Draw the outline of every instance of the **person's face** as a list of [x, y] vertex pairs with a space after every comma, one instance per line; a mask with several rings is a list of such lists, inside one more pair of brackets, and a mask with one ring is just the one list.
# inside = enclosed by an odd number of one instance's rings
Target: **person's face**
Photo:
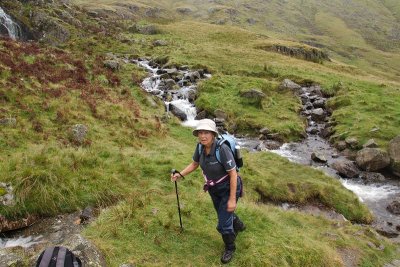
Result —
[[199, 130], [198, 132], [198, 136], [199, 142], [203, 145], [207, 147], [210, 147], [212, 144], [214, 140], [214, 133], [210, 131], [204, 130]]

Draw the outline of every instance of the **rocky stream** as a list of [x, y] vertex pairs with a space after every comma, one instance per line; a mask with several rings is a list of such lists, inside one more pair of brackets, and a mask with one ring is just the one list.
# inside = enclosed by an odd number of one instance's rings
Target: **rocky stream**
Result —
[[[398, 239], [400, 232], [400, 180], [388, 172], [369, 172], [361, 171], [354, 163], [354, 158], [348, 152], [357, 140], [347, 140], [339, 150], [335, 148], [327, 141], [332, 129], [329, 120], [330, 113], [326, 106], [327, 97], [323, 93], [319, 86], [304, 87], [296, 84], [289, 80], [285, 80], [281, 86], [294, 91], [302, 101], [303, 107], [301, 115], [307, 118], [308, 127], [303, 141], [296, 143], [281, 143], [275, 139], [275, 134], [270, 132], [267, 128], [261, 130], [259, 138], [237, 137], [241, 146], [254, 153], [267, 150], [287, 158], [291, 161], [310, 166], [322, 170], [329, 175], [339, 179], [343, 185], [355, 193], [373, 212], [376, 218], [373, 224], [377, 231], [386, 236]], [[3, 225], [0, 234], [0, 266], [16, 266], [32, 264], [43, 249], [48, 246], [55, 245], [63, 245], [68, 247], [82, 259], [87, 266], [105, 266], [104, 260], [100, 252], [87, 240], [80, 233], [84, 226], [83, 221], [89, 222], [96, 216], [85, 218], [85, 209], [82, 213], [78, 212], [45, 219], [29, 218], [15, 223], [15, 227], [9, 229]], [[197, 82], [211, 77], [205, 70], [191, 70], [186, 66], [174, 68], [164, 68], [154, 60], [146, 59], [125, 60], [124, 64], [136, 64], [148, 70], [151, 75], [142, 82], [142, 88], [149, 93], [162, 99], [165, 103], [167, 118], [171, 113], [181, 119], [183, 125], [193, 127], [197, 124], [196, 120], [204, 118], [205, 114], [197, 110], [194, 104], [197, 94]], [[0, 8], [0, 34], [7, 35], [11, 38], [18, 39], [21, 31], [18, 25]], [[2, 184], [0, 189], [6, 192], [0, 199], [2, 205], [13, 205], [12, 185]], [[219, 126], [223, 128], [224, 118], [214, 117]], [[282, 203], [282, 209], [291, 208], [291, 204]], [[372, 141], [367, 147], [372, 148], [376, 145]], [[307, 207], [315, 211], [318, 207]], [[18, 228], [22, 229], [8, 231], [4, 231]], [[0, 221], [5, 220], [0, 217]]]

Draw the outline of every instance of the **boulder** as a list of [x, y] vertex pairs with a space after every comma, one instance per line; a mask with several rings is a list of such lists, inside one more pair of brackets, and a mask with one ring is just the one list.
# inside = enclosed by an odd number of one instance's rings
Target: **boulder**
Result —
[[153, 46], [167, 46], [168, 44], [168, 42], [164, 40], [156, 40], [153, 42]]
[[103, 63], [103, 65], [107, 68], [111, 69], [112, 71], [116, 71], [120, 69], [120, 64], [118, 60], [105, 60]]
[[54, 18], [42, 11], [34, 11], [31, 15], [31, 19], [32, 27], [34, 30], [34, 35], [37, 35], [39, 40], [45, 43], [55, 46], [59, 45], [66, 42], [70, 39], [70, 33], [68, 29], [64, 26], [65, 24]]
[[400, 215], [400, 197], [398, 197], [387, 206], [387, 210], [393, 214], [398, 215]]
[[214, 111], [214, 114], [216, 118], [221, 118], [225, 120], [227, 119], [227, 114], [222, 110], [218, 109]]
[[364, 170], [369, 171], [376, 171], [382, 169], [386, 167], [390, 164], [390, 159], [388, 153], [380, 149], [376, 148], [365, 148], [357, 152], [356, 158], [356, 162], [359, 167]]
[[341, 155], [353, 161], [357, 160], [356, 159], [357, 152], [351, 149], [347, 148], [342, 151], [341, 150]]
[[374, 139], [369, 139], [363, 146], [363, 148], [377, 148], [378, 146]]
[[317, 108], [312, 111], [311, 116], [312, 120], [317, 121], [323, 121], [325, 118], [325, 114], [323, 109], [321, 108]]
[[363, 179], [366, 184], [371, 183], [384, 182], [386, 180], [385, 176], [380, 173], [372, 172], [361, 172], [360, 177], [361, 178]]
[[396, 137], [389, 142], [388, 151], [390, 157], [391, 165], [391, 170], [396, 176], [400, 177], [400, 135]]
[[257, 20], [253, 18], [249, 18], [246, 20], [248, 24], [249, 23], [251, 25], [253, 25], [257, 23]]
[[204, 119], [206, 118], [207, 114], [205, 110], [201, 110], [203, 111], [198, 112], [195, 118], [195, 120], [199, 120]]
[[257, 89], [251, 89], [247, 91], [244, 91], [240, 93], [241, 97], [252, 99], [261, 99], [265, 98], [266, 95], [264, 93]]
[[263, 135], [266, 135], [272, 132], [266, 127], [263, 128], [258, 132]]
[[173, 104], [172, 105], [171, 103], [169, 108], [172, 113], [173, 114], [177, 117], [182, 121], [183, 121], [187, 120], [187, 116], [184, 111], [183, 111]]
[[317, 99], [319, 100], [315, 100], [313, 103], [314, 108], [325, 108], [325, 100], [323, 99]]
[[199, 72], [197, 71], [192, 71], [194, 72], [190, 72], [186, 74], [185, 74], [184, 78], [187, 80], [192, 81], [190, 82], [195, 82], [196, 80], [201, 78], [201, 76]]
[[10, 117], [8, 118], [4, 118], [0, 119], [0, 126], [15, 126], [16, 124], [16, 119], [14, 118]]
[[342, 177], [353, 178], [358, 177], [360, 173], [360, 171], [357, 167], [352, 161], [345, 159], [341, 159], [336, 161], [331, 164], [331, 167], [339, 173], [339, 175], [344, 176]]
[[359, 142], [357, 138], [353, 137], [349, 137], [345, 139], [345, 141], [348, 146], [349, 147], [354, 149], [357, 148]]
[[37, 221], [39, 219], [35, 216], [31, 215], [29, 215], [25, 218], [20, 219], [16, 220], [9, 220], [5, 217], [0, 214], [0, 233], [15, 230], [20, 229], [28, 226], [31, 225]]
[[172, 79], [165, 79], [167, 80], [162, 80], [159, 85], [159, 89], [164, 91], [167, 90], [167, 91], [169, 90], [173, 90], [175, 85], [176, 85], [176, 82]]
[[177, 10], [176, 11], [181, 14], [186, 15], [192, 13], [192, 10], [190, 8], [186, 7], [179, 7], [175, 9]]
[[284, 79], [282, 83], [280, 84], [279, 89], [286, 89], [297, 90], [301, 89], [301, 86], [297, 84], [289, 79]]
[[14, 206], [15, 204], [15, 199], [12, 186], [10, 185], [12, 184], [0, 183], [0, 204], [4, 206]]
[[334, 133], [334, 131], [333, 127], [325, 127], [325, 128], [321, 130], [320, 135], [322, 138], [326, 138], [330, 136]]
[[342, 151], [346, 149], [347, 145], [345, 141], [340, 141], [336, 144], [336, 148], [340, 151]]
[[320, 162], [324, 163], [328, 161], [327, 160], [325, 156], [326, 155], [324, 155], [320, 152], [313, 152], [311, 155], [311, 159], [316, 162]]
[[81, 145], [82, 144], [85, 142], [88, 131], [88, 127], [82, 124], [77, 124], [73, 126], [72, 125], [70, 132], [70, 137], [73, 143]]
[[197, 96], [197, 91], [192, 89], [193, 90], [189, 90], [187, 93], [187, 97], [189, 101], [189, 102], [193, 103], [196, 100]]
[[275, 150], [280, 148], [282, 144], [280, 142], [271, 140], [267, 140], [260, 143], [256, 148], [259, 151], [271, 150]]

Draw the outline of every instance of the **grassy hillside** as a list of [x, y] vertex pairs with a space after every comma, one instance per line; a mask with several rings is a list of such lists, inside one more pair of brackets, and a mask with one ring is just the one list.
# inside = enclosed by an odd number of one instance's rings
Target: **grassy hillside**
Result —
[[340, 0], [328, 1], [306, 0], [284, 1], [275, 0], [267, 1], [231, 1], [227, 0], [219, 1], [187, 1], [174, 0], [156, 1], [122, 0], [117, 2], [108, 0], [96, 1], [86, 1], [74, 0], [74, 2], [90, 10], [100, 10], [104, 8], [115, 11], [105, 15], [117, 18], [129, 14], [134, 18], [144, 18], [154, 20], [193, 20], [222, 25], [233, 25], [255, 32], [286, 39], [304, 42], [323, 49], [334, 57], [368, 71], [379, 71], [380, 74], [397, 80], [400, 72], [399, 61], [400, 38], [399, 17], [400, 3], [396, 1], [386, 1], [364, 0], [346, 1]]
[[[338, 58], [317, 63], [283, 55], [264, 49], [270, 45], [303, 46], [308, 50], [310, 46], [280, 38], [282, 33], [247, 28], [242, 24], [218, 25], [199, 22], [207, 9], [198, 9], [199, 16], [184, 22], [176, 9], [185, 5], [194, 10], [194, 2], [161, 2], [105, 1], [74, 1], [81, 6], [71, 8], [58, 4], [39, 6], [26, 4], [13, 11], [22, 15], [42, 10], [70, 31], [70, 39], [56, 47], [47, 46], [44, 39], [41, 43], [19, 43], [8, 40], [0, 40], [0, 118], [8, 122], [0, 126], [0, 158], [1, 182], [11, 183], [16, 192], [16, 205], [12, 207], [0, 206], [0, 213], [8, 218], [20, 218], [28, 214], [49, 216], [93, 205], [104, 208], [96, 222], [85, 232], [103, 251], [110, 266], [118, 266], [125, 262], [146, 266], [183, 265], [208, 266], [219, 265], [219, 253], [222, 243], [214, 228], [215, 217], [209, 197], [201, 191], [202, 178], [199, 172], [179, 184], [185, 232], [179, 233], [173, 184], [169, 180], [170, 168], [182, 169], [190, 160], [196, 140], [189, 129], [182, 127], [176, 118], [165, 120], [163, 103], [143, 93], [138, 84], [147, 74], [136, 66], [123, 60], [143, 56], [165, 59], [167, 65], [189, 65], [192, 69], [205, 68], [212, 73], [212, 79], [201, 82], [196, 105], [212, 114], [217, 108], [228, 113], [228, 125], [239, 132], [255, 134], [259, 128], [266, 126], [287, 140], [298, 140], [304, 130], [304, 120], [298, 116], [300, 101], [292, 92], [277, 88], [283, 79], [289, 78], [301, 84], [319, 83], [326, 92], [335, 94], [329, 105], [334, 109], [333, 116], [336, 131], [333, 141], [350, 136], [359, 137], [361, 141], [374, 137], [383, 148], [400, 129], [400, 91], [395, 69], [380, 75], [384, 69], [372, 65], [369, 58], [363, 58], [362, 68], [340, 62]], [[241, 266], [346, 266], [349, 257], [358, 266], [379, 266], [395, 257], [396, 247], [366, 226], [354, 225], [350, 222], [370, 223], [373, 216], [357, 197], [335, 180], [314, 169], [294, 164], [269, 153], [244, 153], [246, 166], [243, 170], [246, 192], [238, 211], [248, 224], [248, 229], [238, 239], [238, 252], [234, 264]], [[284, 211], [272, 204], [282, 202], [302, 204], [311, 203], [344, 215], [349, 222], [337, 222], [292, 211]], [[248, 103], [240, 97], [240, 92], [254, 88], [262, 90], [268, 96], [258, 106]], [[83, 143], [77, 143], [71, 136], [71, 128], [76, 124], [85, 124], [89, 133]], [[377, 50], [355, 29], [347, 28], [346, 33], [377, 55], [384, 52]], [[104, 59], [119, 58], [120, 69], [113, 71], [104, 66]], [[228, 3], [211, 3], [207, 1], [207, 7], [222, 6], [213, 19], [217, 19]], [[154, 26], [155, 34], [142, 34], [137, 27]], [[63, 12], [67, 12], [82, 23], [79, 27], [72, 23]], [[167, 41], [167, 46], [154, 46], [153, 42], [160, 39]], [[323, 21], [331, 13], [321, 11], [319, 18]], [[114, 20], [100, 17], [120, 17], [121, 11], [126, 19]], [[371, 127], [379, 127], [381, 131], [370, 133]], [[346, 41], [333, 34], [332, 39]], [[333, 31], [329, 24], [320, 25]], [[85, 7], [98, 13], [88, 13]]]

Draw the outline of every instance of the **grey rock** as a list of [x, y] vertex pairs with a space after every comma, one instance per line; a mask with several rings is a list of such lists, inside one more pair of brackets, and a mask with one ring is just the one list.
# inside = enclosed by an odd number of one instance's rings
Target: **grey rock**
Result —
[[374, 139], [369, 139], [363, 146], [363, 148], [377, 148], [378, 146]]
[[357, 148], [357, 147], [359, 143], [358, 139], [354, 137], [349, 137], [345, 139], [346, 144], [351, 148]]
[[187, 93], [187, 97], [190, 102], [193, 103], [197, 98], [197, 94], [196, 90], [189, 90]]
[[326, 127], [321, 131], [320, 135], [322, 138], [326, 138], [332, 135], [334, 131], [333, 127]]
[[282, 144], [280, 142], [271, 140], [266, 140], [268, 141], [264, 141], [257, 146], [257, 150], [260, 151], [271, 150], [275, 150], [280, 148]]
[[10, 118], [4, 118], [0, 119], [0, 127], [1, 125], [6, 126], [15, 126], [17, 121], [16, 122], [16, 118], [8, 117]]
[[345, 141], [340, 141], [336, 144], [336, 148], [340, 151], [342, 151], [346, 149], [347, 145]]
[[202, 78], [201, 77], [200, 73], [197, 71], [193, 71], [195, 72], [190, 72], [185, 75], [184, 78], [185, 79], [190, 80], [188, 81], [194, 82], [198, 79]]
[[327, 160], [325, 156], [326, 155], [324, 155], [320, 152], [314, 152], [311, 154], [311, 158], [313, 161], [320, 162], [324, 163], [328, 161]]
[[387, 207], [387, 210], [393, 214], [398, 215], [400, 215], [400, 197], [398, 197], [392, 201]]
[[195, 120], [199, 120], [204, 119], [206, 118], [207, 114], [205, 110], [201, 110], [203, 111], [198, 112], [195, 118]]
[[250, 90], [242, 92], [241, 93], [240, 95], [245, 98], [258, 99], [266, 98], [265, 97], [266, 95], [264, 93], [257, 89], [250, 89]]
[[121, 69], [120, 68], [120, 64], [119, 60], [105, 60], [103, 63], [105, 67], [106, 67], [114, 71]]
[[341, 159], [336, 161], [331, 164], [331, 167], [339, 173], [339, 175], [349, 178], [359, 177], [360, 171], [355, 164], [351, 161], [345, 159]]
[[286, 89], [297, 90], [301, 89], [301, 86], [297, 84], [289, 79], [284, 79], [282, 83], [280, 84], [279, 88], [282, 89]]
[[341, 155], [342, 155], [347, 158], [351, 160], [355, 161], [356, 159], [357, 152], [351, 149], [347, 148], [342, 151], [341, 150]]
[[168, 44], [168, 42], [164, 40], [156, 40], [153, 42], [153, 46], [167, 46]]
[[263, 135], [266, 135], [272, 132], [266, 127], [263, 128], [258, 132]]
[[188, 120], [187, 119], [187, 115], [181, 110], [173, 104], [170, 104], [170, 110], [172, 113], [173, 114], [177, 117], [182, 121]]
[[314, 108], [325, 108], [325, 100], [321, 99], [314, 101], [313, 104]]
[[390, 164], [390, 158], [387, 152], [384, 151], [380, 149], [374, 148], [365, 148], [357, 152], [356, 158], [356, 162], [359, 167], [364, 170], [369, 171], [376, 171], [382, 169], [386, 167]]
[[391, 165], [390, 165], [392, 173], [399, 177], [400, 177], [400, 135], [390, 141], [388, 147], [388, 151], [391, 163]]
[[223, 110], [219, 109], [218, 109], [214, 111], [214, 114], [216, 118], [221, 118], [225, 120], [227, 119], [227, 115]]
[[318, 109], [314, 109], [311, 114], [311, 118], [315, 121], [323, 121], [325, 118], [325, 114], [323, 109], [321, 108], [316, 108]]
[[71, 134], [70, 136], [73, 142], [77, 144], [83, 144], [86, 139], [86, 138], [88, 131], [88, 127], [82, 124], [77, 124], [71, 127]]
[[186, 7], [178, 7], [180, 8], [176, 8], [176, 11], [181, 14], [186, 15], [192, 13], [192, 10], [190, 8]]
[[386, 181], [386, 180], [385, 176], [380, 173], [372, 172], [361, 172], [360, 177], [361, 178], [363, 179], [365, 183], [373, 183], [382, 182]]
[[247, 19], [247, 23], [249, 23], [251, 25], [253, 25], [257, 23], [257, 20], [253, 18], [249, 18]]

